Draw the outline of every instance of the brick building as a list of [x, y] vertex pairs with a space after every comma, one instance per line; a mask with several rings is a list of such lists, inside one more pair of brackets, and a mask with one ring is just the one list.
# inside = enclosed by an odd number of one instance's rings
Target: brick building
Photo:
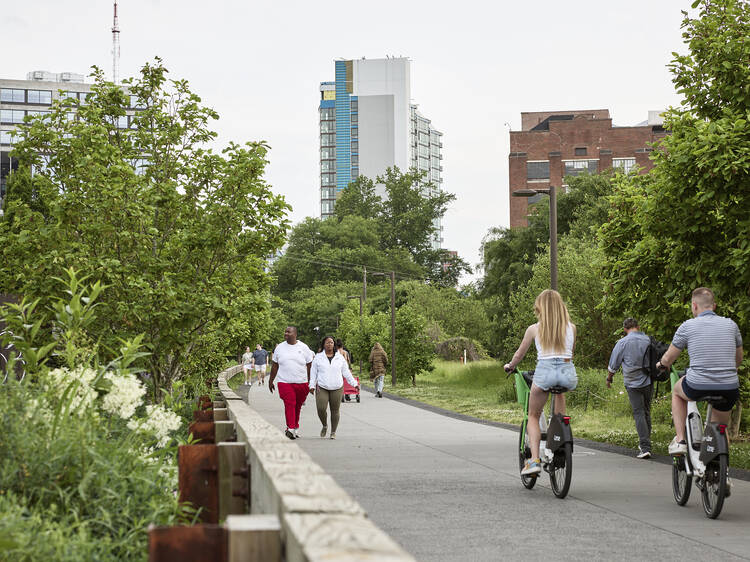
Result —
[[564, 178], [585, 172], [594, 173], [615, 167], [628, 171], [634, 167], [640, 168], [644, 173], [652, 168], [653, 164], [649, 158], [650, 144], [666, 135], [658, 110], [649, 112], [649, 119], [635, 126], [623, 127], [613, 126], [608, 109], [598, 110], [540, 112], [522, 112], [522, 131], [510, 131], [509, 179], [510, 227], [527, 226], [528, 207], [542, 196], [531, 198], [513, 197], [512, 192], [521, 189], [540, 189], [552, 185], [565, 188]]

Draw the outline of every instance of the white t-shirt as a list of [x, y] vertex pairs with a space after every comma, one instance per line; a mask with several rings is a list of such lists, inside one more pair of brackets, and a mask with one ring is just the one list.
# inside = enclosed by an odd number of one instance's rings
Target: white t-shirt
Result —
[[298, 340], [294, 345], [290, 345], [285, 341], [278, 344], [274, 350], [273, 355], [273, 362], [277, 363], [279, 366], [276, 378], [276, 382], [292, 383], [308, 383], [307, 370], [306, 365], [312, 362], [314, 354], [305, 343]]

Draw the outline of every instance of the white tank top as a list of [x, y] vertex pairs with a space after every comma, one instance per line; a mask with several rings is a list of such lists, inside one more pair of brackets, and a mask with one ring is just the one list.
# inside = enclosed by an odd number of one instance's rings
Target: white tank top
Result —
[[573, 354], [574, 336], [574, 330], [572, 324], [568, 322], [565, 339], [565, 348], [564, 352], [558, 352], [551, 350], [543, 350], [541, 347], [538, 334], [535, 337], [535, 343], [537, 351], [537, 359], [541, 359], [562, 358], [571, 359]]

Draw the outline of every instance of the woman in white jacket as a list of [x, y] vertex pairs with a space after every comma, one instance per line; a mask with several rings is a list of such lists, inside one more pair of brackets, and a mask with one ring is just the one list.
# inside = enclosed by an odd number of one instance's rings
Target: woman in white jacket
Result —
[[320, 434], [321, 438], [326, 437], [328, 428], [327, 423], [327, 410], [330, 405], [331, 412], [331, 429], [330, 438], [335, 440], [340, 414], [340, 408], [342, 400], [344, 378], [354, 387], [359, 386], [350, 371], [345, 357], [341, 354], [336, 352], [335, 341], [332, 337], [328, 336], [323, 339], [322, 351], [316, 354], [313, 360], [310, 372], [309, 392], [316, 395], [317, 411], [323, 427]]

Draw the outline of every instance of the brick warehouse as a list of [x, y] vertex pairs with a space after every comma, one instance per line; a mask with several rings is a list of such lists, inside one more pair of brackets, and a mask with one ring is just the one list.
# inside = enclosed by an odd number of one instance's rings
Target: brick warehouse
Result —
[[528, 207], [542, 196], [531, 198], [513, 197], [512, 192], [521, 189], [538, 189], [550, 186], [566, 187], [562, 178], [584, 172], [594, 173], [615, 167], [628, 171], [637, 166], [643, 174], [654, 166], [649, 158], [650, 144], [667, 135], [658, 112], [649, 112], [649, 120], [636, 126], [623, 127], [613, 126], [608, 109], [596, 110], [540, 112], [522, 112], [522, 131], [510, 131], [509, 177], [510, 227], [527, 226]]

